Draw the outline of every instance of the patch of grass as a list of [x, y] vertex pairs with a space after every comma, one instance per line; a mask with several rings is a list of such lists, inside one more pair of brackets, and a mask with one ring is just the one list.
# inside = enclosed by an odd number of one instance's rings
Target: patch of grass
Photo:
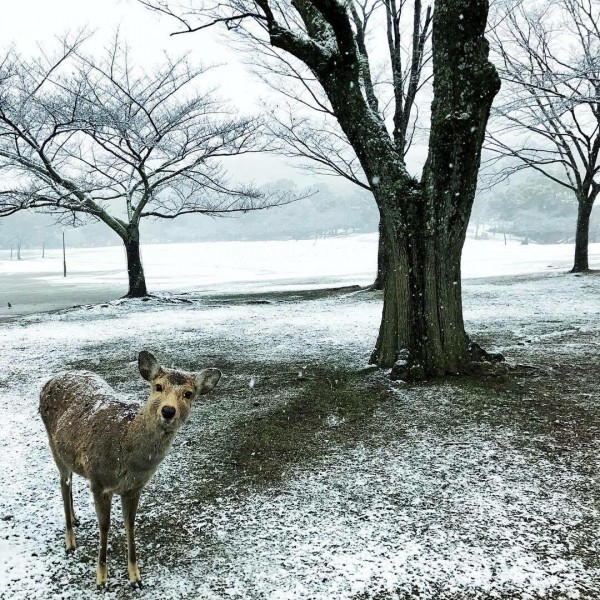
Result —
[[357, 292], [366, 289], [356, 285], [338, 287], [288, 291], [251, 292], [245, 293], [235, 293], [223, 294], [209, 298], [203, 296], [198, 299], [204, 303], [241, 305], [239, 304], [252, 304], [256, 305], [265, 304], [270, 304], [280, 302], [294, 302], [312, 300], [317, 300]]
[[[583, 449], [597, 440], [600, 430], [600, 416], [596, 398], [597, 378], [595, 365], [582, 363], [578, 365], [562, 365], [551, 369], [515, 370], [502, 377], [476, 378], [463, 379], [459, 386], [467, 392], [464, 399], [464, 414], [493, 426], [516, 427], [528, 434], [530, 442], [543, 450], [542, 444], [547, 444], [549, 457], [561, 455], [561, 447], [572, 449], [577, 448]], [[541, 435], [544, 442], [536, 440]]]
[[65, 364], [65, 370], [87, 370], [102, 376], [109, 383], [114, 386], [131, 381], [133, 374], [135, 383], [138, 383], [136, 375], [137, 370], [133, 373], [130, 364], [131, 359], [129, 355], [123, 354], [115, 353], [108, 358], [104, 353], [96, 355], [103, 358], [96, 358], [93, 352], [89, 358], [71, 360]]
[[323, 444], [350, 439], [360, 428], [362, 423], [370, 418], [377, 403], [378, 395], [356, 383], [362, 383], [360, 374], [321, 371], [315, 375], [308, 385], [286, 404], [249, 422], [237, 424], [232, 433], [237, 442], [231, 450], [231, 460], [248, 476], [259, 482], [269, 482], [278, 480], [288, 467], [323, 450]]
[[[215, 466], [215, 454], [210, 459], [211, 472], [200, 486], [195, 486], [194, 497], [200, 503], [210, 501], [228, 491], [237, 495], [248, 489], [276, 484], [290, 468], [327, 453], [331, 448], [360, 438], [384, 392], [369, 377], [369, 373], [319, 369], [310, 373], [310, 378], [298, 380], [285, 391], [292, 395], [288, 400], [250, 414], [249, 418], [237, 421], [227, 431], [223, 446], [219, 450], [220, 459]], [[264, 398], [275, 393], [281, 383], [277, 377], [273, 377], [260, 397]]]

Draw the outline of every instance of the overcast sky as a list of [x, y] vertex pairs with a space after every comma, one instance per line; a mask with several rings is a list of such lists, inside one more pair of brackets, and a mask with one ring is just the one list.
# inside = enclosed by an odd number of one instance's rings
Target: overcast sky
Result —
[[243, 67], [234, 52], [218, 41], [220, 36], [213, 30], [192, 35], [170, 36], [177, 28], [177, 23], [173, 20], [148, 10], [135, 0], [19, 0], [19, 2], [3, 2], [3, 17], [0, 21], [0, 34], [4, 45], [15, 43], [22, 52], [35, 52], [38, 44], [49, 46], [59, 37], [67, 32], [76, 32], [85, 28], [95, 32], [88, 49], [101, 50], [118, 28], [133, 50], [137, 60], [147, 67], [159, 60], [165, 51], [176, 55], [189, 52], [194, 59], [207, 64], [218, 63], [222, 65], [220, 76], [224, 91], [232, 92], [243, 105], [257, 100], [259, 95], [258, 83]]
[[[39, 44], [50, 49], [59, 36], [86, 28], [95, 32], [93, 38], [86, 46], [90, 51], [101, 51], [118, 28], [138, 61], [146, 68], [159, 61], [165, 51], [177, 55], [190, 51], [192, 59], [207, 64], [220, 64], [218, 68], [200, 80], [209, 86], [216, 82], [219, 86], [221, 96], [244, 111], [259, 111], [260, 100], [270, 94], [265, 86], [242, 65], [239, 54], [227, 47], [221, 35], [215, 30], [186, 35], [170, 36], [177, 28], [177, 22], [147, 10], [135, 0], [27, 0], [11, 1], [3, 0], [0, 24], [0, 43], [4, 48], [14, 43], [23, 54], [35, 53]], [[228, 169], [242, 179], [251, 179], [260, 184], [287, 177], [296, 179], [300, 185], [311, 185], [311, 177], [288, 166], [288, 161], [272, 156], [244, 156], [227, 162]]]

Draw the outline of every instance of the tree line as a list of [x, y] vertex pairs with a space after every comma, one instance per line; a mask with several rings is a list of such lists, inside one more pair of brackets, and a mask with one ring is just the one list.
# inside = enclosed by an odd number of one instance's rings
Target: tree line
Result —
[[[158, 219], [143, 219], [140, 224], [140, 238], [143, 243], [182, 243], [212, 241], [279, 240], [314, 239], [336, 235], [376, 232], [378, 225], [378, 215], [369, 193], [364, 190], [343, 185], [336, 181], [320, 181], [317, 186], [303, 186], [290, 179], [281, 179], [257, 188], [260, 193], [282, 196], [286, 194], [299, 199], [284, 206], [278, 206], [277, 210], [251, 211], [245, 214], [235, 213], [235, 218], [219, 217], [199, 218], [194, 214], [183, 215], [169, 222], [169, 226], [165, 228], [165, 221]], [[62, 244], [60, 224], [56, 224], [54, 215], [20, 211], [8, 219], [0, 220], [0, 248], [9, 249], [19, 237], [25, 249], [55, 248]], [[119, 237], [102, 223], [92, 222], [80, 227], [66, 229], [68, 247], [106, 246], [120, 243]]]

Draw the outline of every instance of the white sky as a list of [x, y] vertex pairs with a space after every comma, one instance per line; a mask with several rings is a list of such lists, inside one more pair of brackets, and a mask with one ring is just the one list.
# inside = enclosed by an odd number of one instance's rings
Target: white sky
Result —
[[[133, 0], [0, 0], [2, 11], [0, 22], [0, 46], [6, 47], [14, 43], [23, 54], [34, 54], [39, 44], [50, 49], [59, 36], [86, 28], [96, 32], [86, 47], [90, 51], [99, 50], [113, 37], [118, 27], [139, 63], [147, 68], [158, 62], [165, 51], [175, 55], [190, 52], [192, 59], [207, 64], [219, 64], [219, 68], [200, 80], [207, 88], [217, 82], [220, 90], [219, 95], [244, 111], [259, 112], [260, 100], [270, 93], [243, 65], [239, 54], [227, 47], [217, 30], [210, 30], [188, 35], [170, 36], [179, 27], [175, 21], [152, 12]], [[288, 166], [288, 162], [278, 157], [253, 155], [236, 158], [224, 163], [230, 172], [240, 178], [252, 180], [259, 184], [284, 178], [302, 179], [301, 185], [311, 185], [311, 177]]]
[[4, 45], [14, 42], [23, 53], [35, 52], [37, 44], [50, 45], [59, 37], [67, 32], [76, 32], [83, 28], [94, 31], [95, 35], [87, 47], [100, 50], [119, 28], [124, 38], [131, 47], [137, 59], [145, 66], [151, 66], [153, 62], [159, 61], [164, 51], [175, 55], [190, 52], [193, 59], [208, 64], [221, 64], [221, 80], [224, 90], [232, 91], [238, 101], [245, 105], [258, 99], [257, 81], [247, 73], [233, 51], [217, 41], [218, 35], [214, 29], [200, 33], [180, 36], [169, 36], [179, 27], [175, 21], [152, 12], [134, 0], [21, 0], [15, 2], [4, 0], [2, 9], [3, 18], [0, 22], [0, 37]]

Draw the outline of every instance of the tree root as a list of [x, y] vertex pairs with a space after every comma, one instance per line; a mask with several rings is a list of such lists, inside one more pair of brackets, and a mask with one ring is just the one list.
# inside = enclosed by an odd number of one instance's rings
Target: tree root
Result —
[[118, 302], [130, 300], [139, 300], [143, 302], [153, 301], [157, 302], [177, 304], [185, 303], [186, 304], [194, 304], [193, 300], [176, 295], [170, 296], [152, 294], [148, 293], [147, 295], [141, 296], [131, 295], [127, 294], [118, 299], [117, 303]]
[[504, 362], [505, 360], [504, 356], [500, 353], [496, 352], [489, 352], [483, 349], [480, 345], [473, 341], [469, 341], [468, 348], [468, 356], [471, 361], [476, 363], [487, 362], [495, 363], [500, 362]]
[[398, 354], [398, 358], [391, 369], [390, 376], [391, 380], [414, 381], [419, 381], [425, 379], [426, 374], [423, 365], [416, 361], [412, 358], [408, 349], [404, 348]]
[[501, 353], [485, 351], [477, 342], [469, 341], [466, 360], [457, 368], [450, 368], [440, 373], [429, 374], [422, 362], [413, 358], [409, 350], [405, 348], [398, 353], [398, 357], [389, 374], [391, 380], [414, 381], [421, 381], [429, 377], [451, 375], [455, 376], [473, 374], [473, 373], [489, 375], [504, 375], [508, 370], [504, 357]]

